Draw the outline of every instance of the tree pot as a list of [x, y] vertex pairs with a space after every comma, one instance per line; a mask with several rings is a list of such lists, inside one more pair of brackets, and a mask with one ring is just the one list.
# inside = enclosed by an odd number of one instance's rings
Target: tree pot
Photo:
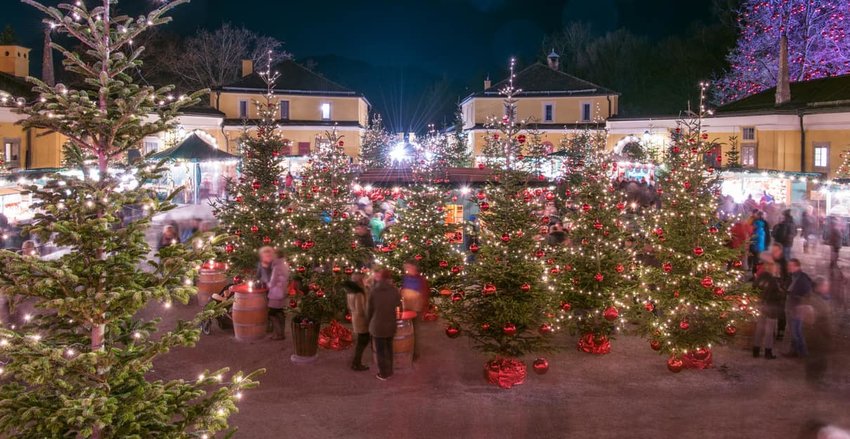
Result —
[[295, 363], [308, 363], [313, 362], [317, 358], [319, 334], [320, 325], [308, 319], [294, 318], [291, 324], [291, 333], [296, 353], [291, 356], [291, 360]]

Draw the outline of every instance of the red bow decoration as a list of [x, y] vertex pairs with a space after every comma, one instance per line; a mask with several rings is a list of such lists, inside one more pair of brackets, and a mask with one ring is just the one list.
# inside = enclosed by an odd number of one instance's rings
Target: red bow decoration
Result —
[[352, 345], [353, 338], [351, 330], [350, 330], [343, 326], [334, 319], [330, 324], [319, 331], [319, 345], [326, 349], [340, 351], [347, 349]]
[[484, 368], [485, 376], [489, 383], [496, 385], [503, 389], [509, 389], [513, 386], [523, 384], [527, 374], [527, 369], [525, 364], [520, 360], [509, 358], [497, 358], [486, 363]]
[[611, 349], [610, 341], [606, 335], [598, 335], [591, 333], [587, 333], [580, 338], [577, 348], [581, 351], [587, 353], [599, 355], [609, 354]]
[[682, 356], [683, 366], [684, 368], [695, 369], [704, 369], [712, 367], [712, 351], [709, 349], [700, 349], [688, 353]]

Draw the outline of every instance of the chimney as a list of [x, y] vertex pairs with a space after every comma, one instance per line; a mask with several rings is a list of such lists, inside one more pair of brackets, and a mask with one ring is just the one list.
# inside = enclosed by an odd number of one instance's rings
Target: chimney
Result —
[[0, 72], [6, 73], [16, 77], [23, 78], [29, 76], [29, 57], [30, 49], [16, 45], [0, 45]]
[[492, 86], [492, 82], [489, 76], [489, 74], [486, 79], [484, 81], [484, 90], [487, 90], [491, 88]]
[[242, 77], [250, 76], [253, 72], [253, 61], [248, 59], [243, 59], [242, 62]]
[[51, 86], [55, 85], [55, 80], [52, 41], [50, 34], [50, 29], [46, 28], [44, 32], [44, 44], [42, 64], [42, 81]]
[[550, 53], [547, 58], [548, 62], [548, 66], [552, 69], [558, 71], [560, 70], [560, 56], [552, 49]]
[[775, 102], [776, 106], [780, 106], [791, 101], [790, 78], [788, 60], [788, 42], [787, 33], [783, 32], [780, 38], [779, 56], [778, 63], [778, 73], [776, 89]]

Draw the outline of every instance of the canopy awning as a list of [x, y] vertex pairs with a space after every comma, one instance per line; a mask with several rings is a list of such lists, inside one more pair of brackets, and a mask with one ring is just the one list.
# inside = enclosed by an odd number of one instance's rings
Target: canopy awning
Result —
[[221, 161], [238, 160], [237, 156], [230, 154], [215, 147], [203, 139], [197, 134], [192, 134], [177, 145], [171, 148], [156, 153], [150, 156], [150, 160], [161, 160], [165, 159], [172, 160], [179, 160], [195, 162], [206, 162]]

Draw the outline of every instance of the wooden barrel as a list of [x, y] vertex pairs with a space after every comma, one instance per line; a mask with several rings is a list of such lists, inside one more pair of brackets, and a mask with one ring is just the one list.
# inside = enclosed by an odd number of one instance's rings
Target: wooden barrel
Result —
[[254, 341], [265, 338], [268, 318], [267, 289], [263, 288], [251, 288], [245, 284], [241, 284], [231, 287], [231, 291], [235, 296], [235, 300], [232, 307], [232, 317], [235, 336], [237, 341]]
[[[412, 320], [417, 314], [412, 311], [405, 311], [396, 323], [396, 332], [393, 341], [393, 366], [394, 370], [403, 370], [412, 368], [415, 335]], [[372, 343], [375, 367], [377, 367], [377, 355], [374, 349], [374, 343]]]
[[199, 273], [197, 298], [199, 306], [204, 307], [210, 301], [213, 294], [219, 293], [228, 285], [228, 278], [226, 274], [226, 264], [219, 262], [207, 262], [202, 265]]
[[754, 341], [753, 338], [755, 333], [756, 321], [755, 319], [748, 319], [738, 324], [736, 333], [732, 345], [738, 348], [745, 349], [752, 349]]
[[296, 319], [293, 319], [291, 325], [291, 331], [294, 342], [295, 352], [295, 356], [305, 359], [314, 358], [317, 354], [320, 325], [315, 323], [303, 324]]

